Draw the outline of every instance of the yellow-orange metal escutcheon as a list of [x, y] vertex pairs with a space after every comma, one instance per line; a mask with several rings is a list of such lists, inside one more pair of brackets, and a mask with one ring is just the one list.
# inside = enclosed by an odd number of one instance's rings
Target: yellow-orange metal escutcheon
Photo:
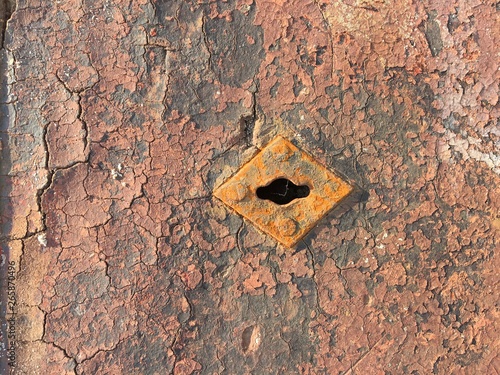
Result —
[[[309, 155], [279, 135], [265, 147], [233, 176], [214, 191], [215, 196], [238, 213], [250, 221], [265, 233], [269, 234], [285, 246], [292, 247], [325, 215], [353, 191], [353, 187], [334, 173], [318, 163]], [[281, 205], [266, 199], [260, 199], [257, 195], [257, 189], [281, 178], [287, 179], [297, 185], [305, 185], [309, 187], [309, 193], [306, 197], [295, 199], [288, 203]]]

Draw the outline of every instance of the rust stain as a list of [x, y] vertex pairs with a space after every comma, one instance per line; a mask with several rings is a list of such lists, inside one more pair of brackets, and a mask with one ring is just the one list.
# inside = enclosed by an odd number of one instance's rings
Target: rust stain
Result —
[[[279, 135], [265, 147], [249, 162], [245, 165], [232, 177], [214, 191], [214, 195], [227, 205], [254, 224], [263, 232], [269, 234], [285, 246], [292, 247], [328, 212], [352, 192], [353, 187], [334, 173], [318, 163], [309, 155]], [[285, 178], [297, 185], [305, 185], [309, 187], [309, 193], [306, 197], [295, 199], [288, 203], [281, 205], [258, 197], [256, 192], [257, 188], [268, 185], [279, 178]]]

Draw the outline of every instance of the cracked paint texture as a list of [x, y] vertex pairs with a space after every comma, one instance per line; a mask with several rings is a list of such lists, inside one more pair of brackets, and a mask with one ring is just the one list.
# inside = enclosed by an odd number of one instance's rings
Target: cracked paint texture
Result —
[[[1, 61], [4, 68], [1, 92], [1, 198], [2, 255], [18, 264], [19, 338], [17, 374], [380, 374], [500, 373], [498, 287], [500, 216], [500, 167], [499, 82], [500, 6], [494, 1], [391, 2], [379, 0], [310, 1], [306, 0], [169, 1], [155, 0], [71, 0], [55, 2], [19, 0], [7, 26]], [[282, 247], [213, 197], [212, 192], [277, 135], [283, 135], [364, 190], [368, 196], [328, 215], [293, 248]]]

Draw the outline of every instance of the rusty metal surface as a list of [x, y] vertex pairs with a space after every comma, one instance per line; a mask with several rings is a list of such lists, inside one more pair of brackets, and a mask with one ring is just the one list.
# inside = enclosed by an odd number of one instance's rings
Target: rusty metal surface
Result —
[[[494, 374], [500, 371], [498, 283], [500, 222], [499, 87], [500, 6], [496, 1], [262, 0], [208, 1], [182, 0], [71, 0], [57, 1], [19, 0], [7, 24], [1, 56], [1, 215], [2, 277], [9, 261], [15, 264], [17, 302], [16, 339], [16, 372], [22, 374]], [[211, 193], [253, 158], [258, 151], [280, 134], [367, 192], [367, 198], [344, 212], [326, 216], [290, 251], [231, 211]]]
[[[289, 247], [294, 245], [327, 213], [349, 195], [353, 189], [348, 183], [318, 163], [310, 156], [282, 137], [277, 137], [265, 147], [233, 176], [214, 191], [214, 195], [230, 207], [253, 223], [262, 231], [269, 234], [283, 244]], [[269, 184], [280, 178], [286, 178], [299, 185], [308, 186], [311, 190], [309, 195], [301, 199], [296, 199], [285, 205], [279, 205], [269, 200], [259, 199], [257, 192], [258, 188]]]

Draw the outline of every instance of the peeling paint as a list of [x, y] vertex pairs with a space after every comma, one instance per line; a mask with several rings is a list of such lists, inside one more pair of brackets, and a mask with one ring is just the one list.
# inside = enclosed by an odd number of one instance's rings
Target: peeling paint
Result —
[[[500, 175], [498, 169], [499, 6], [493, 1], [401, 2], [354, 0], [335, 2], [301, 0], [216, 2], [137, 0], [43, 2], [20, 0], [8, 23], [0, 60], [5, 74], [0, 93], [1, 182], [0, 189], [2, 256], [18, 265], [19, 336], [19, 374], [171, 373], [176, 374], [264, 373], [305, 374], [376, 372], [398, 374], [496, 373], [498, 366], [498, 251]], [[363, 197], [324, 216], [290, 251], [227, 209], [211, 193], [278, 135], [294, 140], [322, 165], [330, 166], [364, 191]], [[294, 226], [284, 222], [283, 228], [292, 232]], [[235, 189], [235, 200], [245, 194]]]

